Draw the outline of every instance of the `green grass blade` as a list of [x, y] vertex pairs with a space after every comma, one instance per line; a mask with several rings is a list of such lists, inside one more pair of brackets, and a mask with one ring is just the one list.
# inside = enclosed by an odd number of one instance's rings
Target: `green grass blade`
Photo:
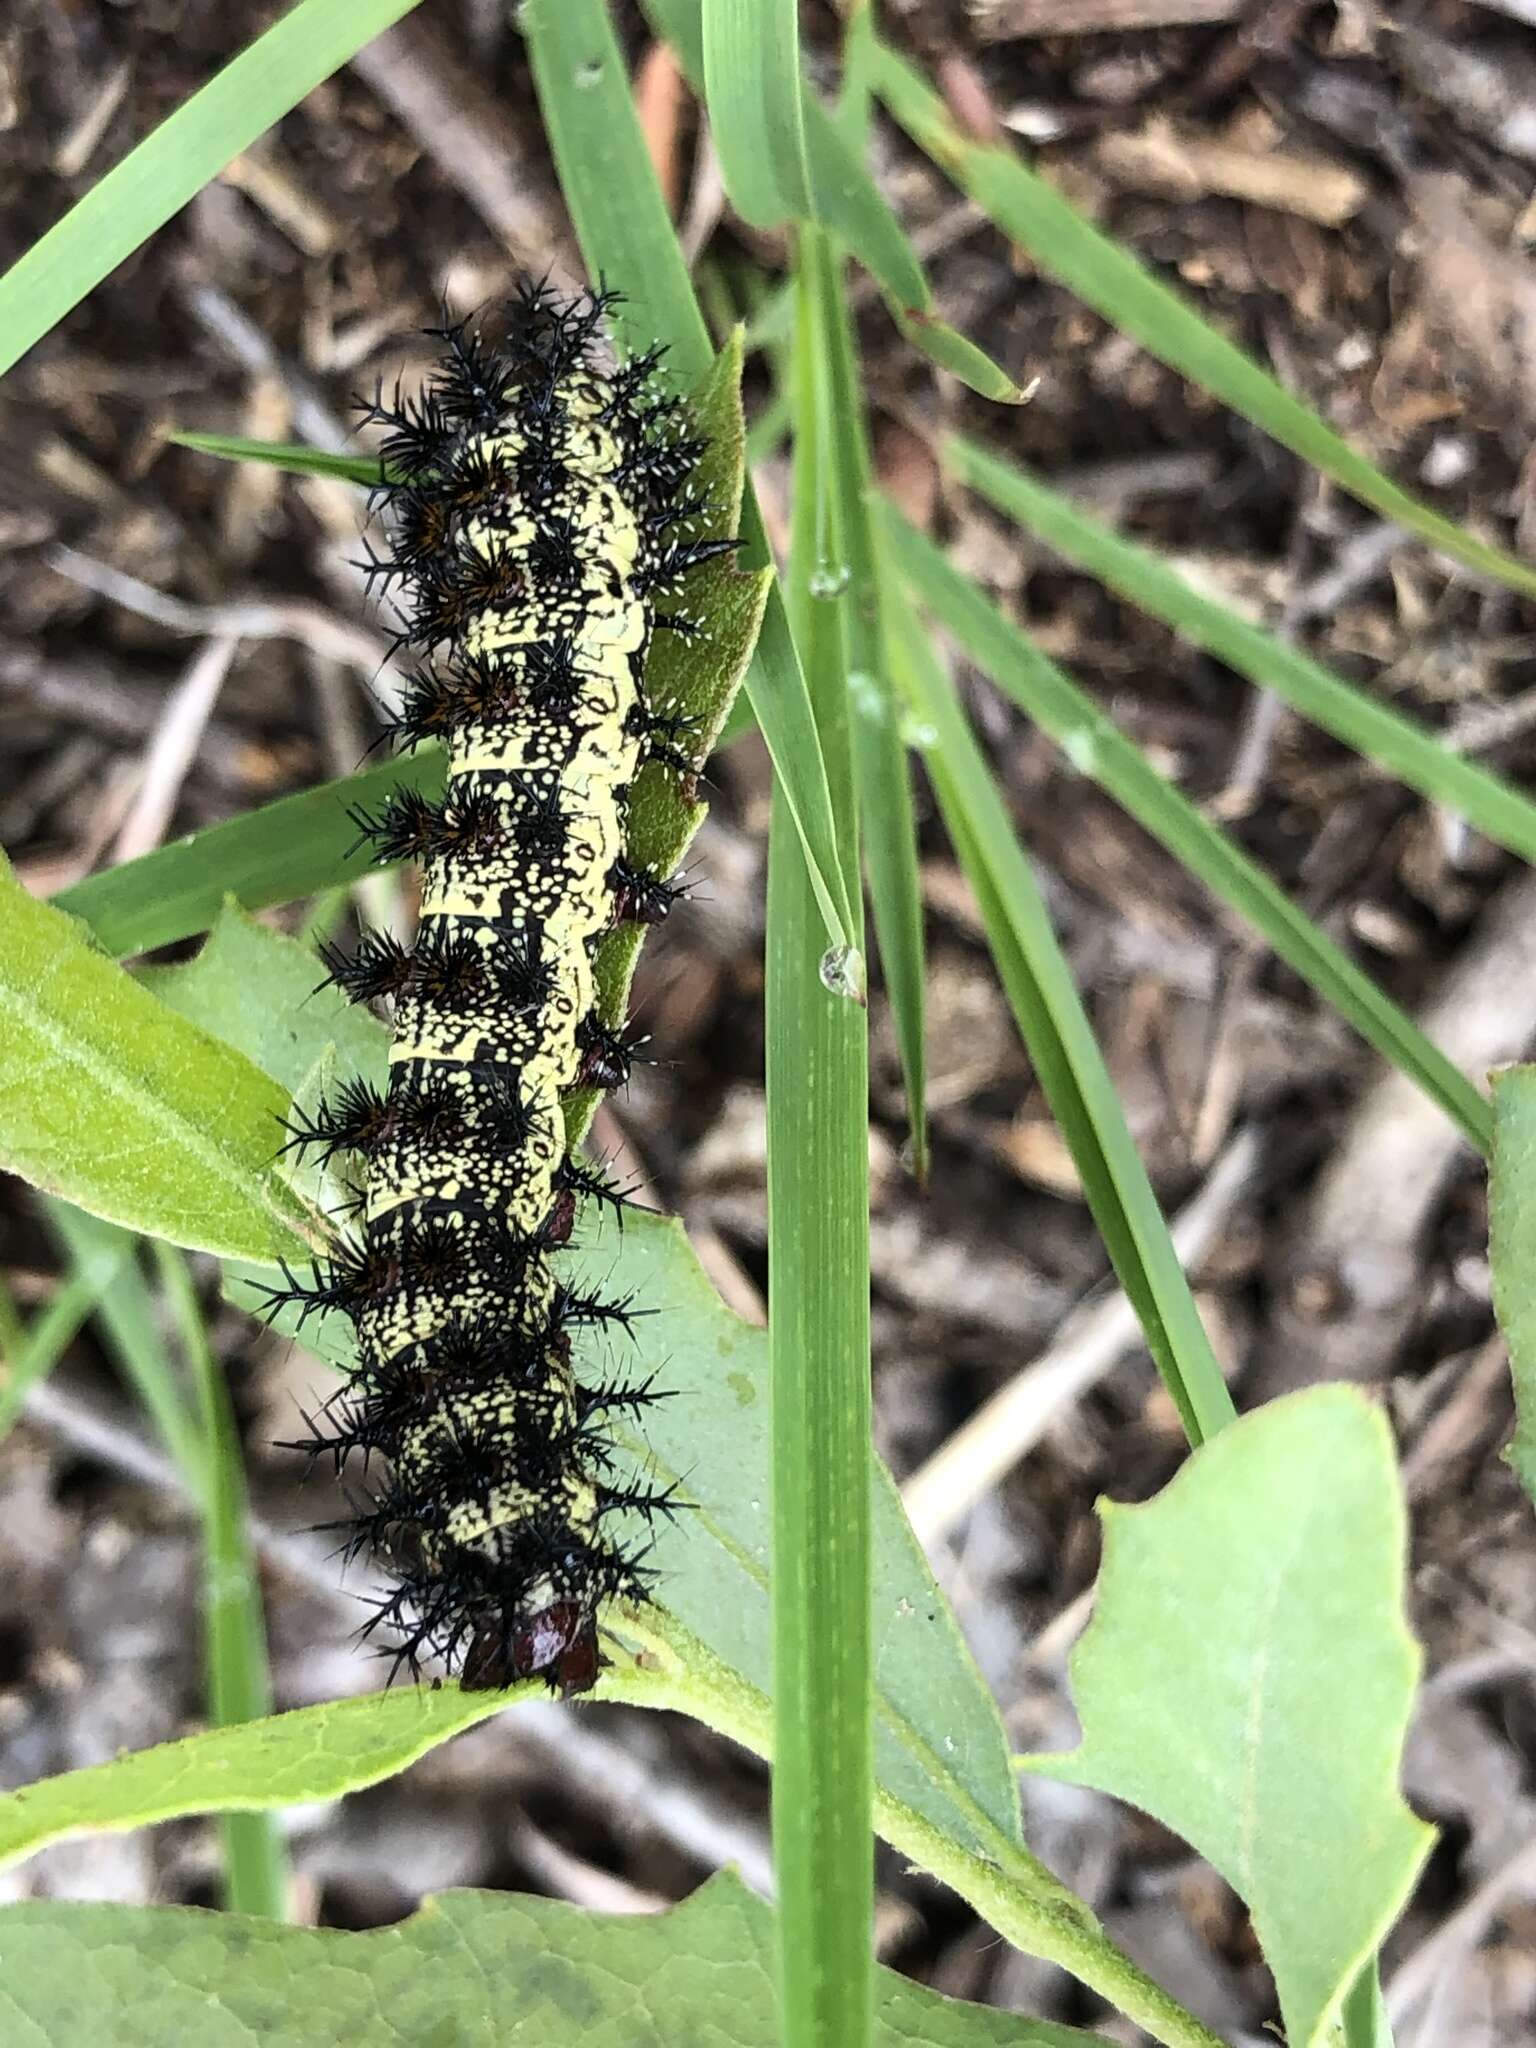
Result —
[[[898, 306], [925, 313], [931, 308], [931, 293], [924, 274], [906, 236], [863, 161], [814, 94], [801, 85], [801, 112], [815, 215], [843, 240]], [[702, 95], [705, 85], [704, 35], [701, 0], [645, 0], [645, 12], [656, 32], [670, 43], [694, 92]]]
[[1028, 168], [1011, 147], [978, 142], [962, 132], [911, 63], [878, 41], [871, 52], [871, 75], [876, 92], [905, 131], [986, 213], [1003, 232], [1029, 250], [1035, 261], [1112, 324], [1197, 385], [1211, 392], [1356, 497], [1458, 562], [1528, 595], [1536, 594], [1536, 568], [1478, 539], [1398, 487], [1176, 293], [1156, 279], [1131, 253], [1099, 232], [1050, 184]]
[[[771, 1343], [775, 1764], [773, 1806], [783, 2048], [864, 2048], [871, 2025], [872, 1886], [871, 1569], [867, 1063], [865, 1011], [829, 993], [820, 980], [821, 933], [801, 851], [777, 795], [770, 841], [766, 959], [770, 1339]], [[812, 594], [838, 541], [827, 456], [832, 424], [823, 310], [837, 283], [821, 230], [801, 231], [791, 600], [835, 796], [845, 881], [857, 902], [857, 837], [842, 600]]]
[[979, 666], [1067, 752], [1076, 769], [1098, 782], [1123, 808], [1231, 906], [1374, 1047], [1434, 1099], [1485, 1155], [1492, 1146], [1492, 1115], [1485, 1097], [1386, 995], [1237, 846], [1161, 775], [1086, 694], [1049, 661], [920, 535], [887, 507], [883, 528], [903, 575], [926, 607], [953, 632]]
[[980, 903], [993, 956], [1044, 1090], [1075, 1160], [1089, 1207], [1192, 1444], [1204, 1442], [1232, 1419], [1235, 1413], [1117, 1096], [994, 778], [920, 624], [902, 595], [889, 583], [885, 594], [898, 675], [926, 734], [925, 759], [949, 832]]
[[6, 1371], [0, 1390], [0, 1441], [4, 1440], [23, 1411], [30, 1388], [46, 1378], [92, 1313], [128, 1255], [133, 1241], [126, 1233], [117, 1233], [111, 1241], [83, 1249], [72, 1263], [72, 1269], [47, 1305], [17, 1339], [9, 1338], [4, 1346]]
[[0, 375], [11, 365], [232, 160], [372, 38], [410, 11], [416, 0], [303, 0], [182, 105], [100, 181], [0, 279]]
[[318, 449], [305, 444], [281, 444], [233, 436], [180, 430], [165, 435], [170, 443], [226, 460], [262, 462], [293, 474], [321, 476], [370, 487], [382, 481], [386, 471], [376, 459], [365, 455], [349, 456]]
[[797, 0], [703, 0], [703, 51], [707, 109], [727, 193], [744, 220], [763, 229], [813, 216], [802, 107]]
[[[528, 0], [521, 19], [552, 150], [584, 254], [593, 273], [628, 287], [629, 301], [615, 315], [619, 335], [633, 348], [664, 340], [671, 364], [685, 382], [695, 383], [708, 371], [713, 351], [635, 114], [624, 63], [602, 0]], [[801, 835], [828, 939], [835, 948], [850, 945], [851, 912], [839, 865], [827, 775], [805, 682], [778, 595], [772, 591], [745, 686]], [[740, 567], [755, 570], [771, 559], [750, 487], [742, 504]]]
[[289, 902], [376, 871], [379, 865], [348, 813], [357, 806], [373, 811], [392, 790], [409, 786], [437, 798], [445, 785], [446, 765], [441, 748], [433, 745], [349, 777], [336, 779], [254, 810], [75, 883], [52, 900], [57, 907], [84, 921], [104, 949], [120, 958], [148, 951], [210, 928], [228, 895], [252, 911]]
[[159, 1339], [153, 1300], [128, 1232], [58, 1199], [41, 1197], [45, 1219], [78, 1271], [98, 1271], [116, 1254], [117, 1268], [100, 1292], [98, 1314], [107, 1347], [127, 1382], [151, 1417], [163, 1445], [199, 1497], [205, 1484], [207, 1465], [204, 1441], [185, 1390]]
[[925, 1036], [925, 968], [922, 902], [910, 767], [886, 653], [870, 505], [871, 466], [852, 327], [839, 268], [837, 289], [823, 294], [819, 317], [826, 351], [831, 413], [831, 488], [835, 490], [841, 554], [849, 585], [841, 601], [847, 645], [849, 706], [863, 856], [883, 974], [901, 1061], [911, 1133], [911, 1169], [919, 1182], [926, 1179], [928, 1163]]
[[[207, 1465], [207, 1487], [203, 1498], [205, 1630], [211, 1724], [220, 1728], [257, 1720], [271, 1713], [272, 1699], [259, 1580], [248, 1528], [248, 1504], [240, 1444], [224, 1376], [212, 1356], [200, 1307], [183, 1257], [159, 1240], [153, 1246], [162, 1287], [176, 1319], [183, 1352], [192, 1370]], [[281, 1920], [287, 1917], [289, 1875], [282, 1837], [272, 1814], [225, 1814], [220, 1820], [225, 1856], [225, 1903], [228, 1910]]]
[[1000, 460], [975, 443], [957, 436], [944, 443], [944, 460], [955, 475], [1057, 552], [1260, 686], [1269, 688], [1303, 714], [1431, 800], [1451, 808], [1478, 831], [1536, 864], [1536, 803], [1500, 777], [1450, 751], [1425, 728], [1197, 590], [1149, 549], [1122, 538], [1020, 466]]

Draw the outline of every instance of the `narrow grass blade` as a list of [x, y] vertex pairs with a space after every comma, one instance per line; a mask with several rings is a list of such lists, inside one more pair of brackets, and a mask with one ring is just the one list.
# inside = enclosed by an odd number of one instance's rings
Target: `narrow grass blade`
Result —
[[350, 456], [317, 449], [307, 444], [282, 444], [231, 436], [180, 430], [165, 435], [171, 444], [227, 460], [265, 463], [296, 475], [315, 475], [371, 487], [381, 482], [386, 473], [380, 462], [366, 455]]
[[95, 1308], [129, 1254], [133, 1241], [126, 1233], [115, 1233], [112, 1240], [81, 1251], [73, 1260], [72, 1270], [47, 1305], [18, 1337], [5, 1342], [5, 1378], [0, 1387], [0, 1442], [7, 1436], [24, 1409], [30, 1389], [47, 1377]]
[[[801, 111], [815, 216], [840, 237], [898, 305], [919, 312], [929, 311], [932, 296], [922, 269], [905, 234], [856, 149], [816, 98], [801, 84]], [[646, 0], [645, 11], [655, 30], [670, 43], [693, 90], [703, 96], [706, 77], [702, 0]]]
[[1449, 750], [1430, 731], [1197, 590], [1148, 548], [1123, 539], [1020, 466], [998, 459], [976, 443], [954, 435], [944, 445], [944, 463], [963, 481], [1057, 552], [1262, 687], [1269, 688], [1303, 714], [1431, 800], [1451, 808], [1478, 831], [1536, 864], [1536, 803], [1506, 781]]
[[928, 1157], [925, 1038], [925, 970], [922, 905], [910, 767], [886, 653], [870, 506], [871, 466], [852, 327], [839, 266], [832, 265], [834, 288], [822, 292], [817, 316], [825, 350], [830, 414], [830, 488], [835, 497], [840, 549], [839, 573], [847, 572], [847, 590], [840, 601], [846, 637], [851, 735], [863, 854], [883, 974], [901, 1061], [911, 1133], [909, 1164], [918, 1181], [926, 1180]]
[[1084, 1193], [1118, 1276], [1140, 1319], [1151, 1355], [1178, 1408], [1191, 1444], [1200, 1445], [1234, 1417], [1232, 1405], [1114, 1088], [996, 783], [918, 620], [889, 581], [885, 593], [896, 669], [925, 735], [925, 761], [952, 839], [981, 905], [990, 948], [1041, 1083], [1078, 1167]]
[[227, 895], [252, 910], [289, 902], [375, 871], [379, 864], [349, 815], [357, 807], [373, 812], [394, 789], [412, 786], [435, 798], [445, 786], [446, 768], [441, 747], [430, 746], [349, 777], [336, 779], [219, 824], [126, 863], [84, 878], [52, 899], [57, 907], [84, 921], [102, 948], [120, 958], [148, 951], [211, 928]]
[[801, 96], [798, 7], [795, 0], [703, 0], [703, 50], [707, 108], [727, 194], [745, 221], [764, 229], [812, 217], [813, 209]]
[[[774, 1641], [774, 1847], [779, 1896], [781, 2023], [784, 2048], [864, 2048], [871, 2026], [872, 1883], [871, 1571], [867, 1063], [864, 1010], [829, 993], [820, 978], [821, 935], [801, 849], [777, 794], [770, 841], [766, 970]], [[857, 835], [842, 601], [812, 594], [839, 539], [827, 462], [832, 398], [821, 309], [837, 286], [823, 233], [801, 231], [791, 600], [833, 788], [847, 892], [857, 902]]]
[[[690, 384], [703, 376], [714, 354], [634, 111], [623, 59], [602, 0], [529, 0], [521, 18], [551, 147], [584, 254], [593, 273], [629, 287], [629, 303], [617, 310], [618, 331], [632, 349], [663, 340], [673, 368]], [[772, 591], [745, 686], [802, 838], [828, 940], [836, 949], [850, 946], [851, 913], [837, 857], [830, 792], [806, 685], [777, 593]], [[752, 571], [771, 559], [750, 487], [742, 505], [739, 566]]]
[[1492, 1146], [1492, 1115], [1485, 1097], [1386, 995], [1222, 832], [1160, 774], [1102, 711], [952, 567], [935, 547], [887, 508], [883, 527], [894, 557], [915, 593], [995, 682], [1066, 751], [1074, 766], [1099, 784], [1182, 863], [1227, 902], [1374, 1047], [1431, 1096], [1485, 1155]]
[[1029, 169], [1011, 147], [979, 142], [964, 134], [914, 67], [889, 47], [876, 41], [870, 59], [873, 87], [906, 133], [1012, 238], [1028, 249], [1035, 261], [1122, 332], [1135, 338], [1155, 356], [1238, 411], [1347, 491], [1451, 558], [1524, 594], [1536, 594], [1536, 567], [1479, 540], [1396, 485], [1170, 288], [1158, 281], [1131, 253], [1096, 230], [1052, 185]]
[[[206, 1489], [203, 1497], [205, 1630], [211, 1724], [220, 1728], [257, 1720], [271, 1713], [272, 1697], [259, 1580], [248, 1528], [248, 1506], [241, 1450], [227, 1387], [210, 1350], [202, 1313], [183, 1256], [158, 1240], [153, 1247], [161, 1284], [175, 1317], [184, 1356], [191, 1368], [206, 1460]], [[281, 1834], [271, 1814], [225, 1814], [220, 1821], [225, 1855], [225, 1902], [227, 1909], [279, 1920], [287, 1918], [289, 1875]]]
[[410, 11], [416, 0], [303, 0], [184, 103], [97, 184], [0, 279], [0, 375], [10, 366], [234, 158], [372, 38]]
[[127, 1383], [151, 1417], [161, 1441], [195, 1493], [202, 1494], [207, 1468], [204, 1442], [186, 1392], [159, 1339], [153, 1300], [129, 1232], [52, 1197], [41, 1197], [45, 1220], [79, 1272], [102, 1272], [109, 1259], [116, 1259], [116, 1269], [99, 1292], [98, 1315], [107, 1347]]

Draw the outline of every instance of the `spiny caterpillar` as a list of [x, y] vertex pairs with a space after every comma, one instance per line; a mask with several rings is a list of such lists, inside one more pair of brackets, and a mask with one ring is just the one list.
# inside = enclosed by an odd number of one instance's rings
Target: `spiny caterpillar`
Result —
[[677, 886], [625, 860], [625, 800], [640, 763], [659, 756], [692, 783], [687, 721], [648, 708], [641, 682], [653, 627], [693, 628], [653, 603], [689, 569], [735, 544], [686, 538], [706, 509], [687, 484], [705, 444], [683, 431], [680, 400], [653, 395], [659, 349], [604, 368], [605, 291], [564, 302], [531, 281], [517, 288], [501, 348], [463, 326], [433, 330], [447, 350], [421, 396], [363, 408], [382, 427], [389, 555], [369, 561], [370, 575], [403, 591], [401, 643], [421, 654], [395, 722], [401, 742], [443, 741], [449, 777], [441, 802], [406, 788], [357, 826], [386, 858], [422, 864], [420, 927], [413, 951], [377, 932], [347, 961], [327, 956], [332, 980], [355, 1000], [393, 1003], [388, 1087], [353, 1081], [290, 1127], [296, 1146], [361, 1156], [364, 1178], [357, 1238], [338, 1238], [307, 1286], [292, 1281], [280, 1299], [344, 1311], [356, 1326], [357, 1367], [306, 1448], [383, 1458], [389, 1474], [349, 1527], [348, 1553], [376, 1552], [396, 1579], [372, 1620], [402, 1634], [401, 1662], [435, 1652], [474, 1689], [537, 1675], [566, 1696], [592, 1687], [599, 1668], [596, 1611], [609, 1597], [644, 1598], [654, 1574], [605, 1523], [613, 1511], [666, 1512], [672, 1490], [616, 1480], [604, 1419], [659, 1399], [650, 1381], [584, 1384], [576, 1377], [571, 1333], [588, 1327], [630, 1329], [631, 1304], [573, 1290], [554, 1270], [583, 1199], [621, 1201], [604, 1177], [567, 1156], [561, 1096], [572, 1088], [621, 1086], [635, 1049], [595, 1008], [593, 950], [618, 923], [661, 920]]

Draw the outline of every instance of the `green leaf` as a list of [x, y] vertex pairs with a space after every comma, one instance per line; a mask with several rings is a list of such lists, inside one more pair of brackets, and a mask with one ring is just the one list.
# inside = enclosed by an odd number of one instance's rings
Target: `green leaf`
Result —
[[[765, 993], [772, 1507], [774, 1732], [773, 1828], [784, 2048], [863, 2048], [869, 2037], [872, 1994], [871, 1682], [870, 1319], [867, 1013], [824, 986], [822, 931], [798, 839], [777, 794], [769, 844]], [[857, 907], [858, 835], [848, 684], [847, 595], [818, 594], [820, 578], [843, 574], [842, 502], [831, 452], [836, 401], [828, 362], [838, 278], [827, 235], [805, 226], [797, 235], [796, 420], [788, 599], [829, 773], [845, 886]]]
[[927, 541], [886, 506], [884, 527], [893, 555], [922, 601], [953, 632], [980, 667], [1060, 745], [1076, 769], [1096, 781], [1187, 868], [1225, 900], [1371, 1044], [1440, 1105], [1481, 1152], [1490, 1149], [1492, 1125], [1487, 1101], [1464, 1074], [1237, 845], [1147, 761], [1110, 718]]
[[1516, 1432], [1505, 1453], [1530, 1498], [1536, 1502], [1536, 1066], [1526, 1065], [1505, 1070], [1493, 1078], [1494, 1139], [1490, 1208], [1490, 1242], [1494, 1303], [1509, 1349], [1517, 1412]]
[[[95, 2041], [116, 2048], [251, 2048], [333, 2048], [340, 2042], [394, 2042], [402, 2048], [503, 2048], [516, 2037], [549, 2048], [725, 2048], [776, 2048], [770, 1965], [773, 1914], [733, 1873], [723, 1871], [665, 1914], [602, 1915], [547, 1898], [462, 1890], [429, 1900], [407, 1921], [367, 1932], [279, 1927], [261, 1920], [182, 1909], [28, 1903], [0, 1910], [0, 1943], [7, 1965], [0, 1991], [0, 2019], [14, 2048]], [[882, 1969], [875, 2048], [1103, 2048], [1100, 2037], [951, 2000]]]
[[1027, 403], [1034, 385], [1021, 386], [971, 340], [933, 314], [912, 312], [893, 306], [892, 310], [905, 339], [928, 357], [937, 367], [959, 378], [967, 387], [993, 402], [1015, 405]]
[[[334, 1051], [344, 1072], [381, 1072], [388, 1043], [388, 1031], [366, 1007], [354, 1004], [325, 979], [323, 964], [304, 945], [257, 922], [231, 900], [223, 907], [206, 942], [191, 961], [140, 970], [138, 977], [169, 1009], [235, 1048], [293, 1096], [326, 1050]], [[271, 1142], [274, 1152], [283, 1134], [274, 1126]]]
[[[756, 647], [772, 582], [771, 569], [743, 575], [723, 557], [690, 573], [687, 603], [706, 628], [695, 636], [656, 633], [646, 664], [644, 691], [652, 704], [674, 710], [689, 722], [689, 749], [701, 760], [714, 749]], [[709, 443], [697, 467], [693, 487], [706, 498], [719, 529], [730, 532], [739, 518], [745, 481], [745, 425], [741, 406], [742, 338], [739, 331], [731, 337], [691, 400], [691, 416]], [[639, 869], [666, 877], [677, 873], [708, 809], [679, 788], [677, 774], [653, 761], [641, 769], [633, 784], [626, 815], [626, 854]], [[616, 1027], [625, 1021], [634, 972], [646, 935], [645, 927], [629, 924], [603, 939], [593, 963], [598, 1007], [605, 1020]], [[573, 1146], [585, 1134], [603, 1091], [594, 1089], [575, 1092], [566, 1102], [567, 1139]]]
[[1155, 1500], [1141, 1507], [1103, 1503], [1104, 1551], [1093, 1620], [1071, 1660], [1071, 1683], [1084, 1741], [1069, 1755], [1026, 1758], [1030, 1770], [1111, 1793], [1156, 1817], [1210, 1861], [1247, 1903], [1279, 1993], [1287, 2039], [1297, 2048], [1314, 2048], [1337, 2019], [1344, 1999], [1405, 1903], [1434, 1835], [1403, 1803], [1396, 1781], [1421, 1658], [1404, 1620], [1405, 1521], [1390, 1432], [1381, 1412], [1352, 1389], [1330, 1385], [1277, 1401], [1240, 1420], [1200, 1449]]
[[1430, 731], [1195, 588], [1152, 551], [1122, 538], [1033, 474], [956, 435], [944, 444], [944, 458], [957, 477], [1070, 561], [1257, 684], [1271, 690], [1343, 742], [1529, 862], [1536, 863], [1536, 803], [1501, 777], [1454, 753]]
[[916, 69], [887, 45], [874, 41], [870, 57], [873, 88], [916, 144], [977, 202], [1000, 229], [1119, 331], [1134, 338], [1161, 360], [1226, 403], [1362, 501], [1452, 558], [1527, 595], [1536, 594], [1536, 568], [1478, 539], [1395, 485], [1174, 291], [1159, 281], [1136, 257], [1093, 227], [1047, 180], [1029, 169], [1010, 146], [979, 142], [964, 134]]
[[0, 281], [0, 375], [241, 152], [376, 35], [409, 12], [416, 0], [304, 0], [201, 88], [107, 174]]
[[711, 129], [729, 199], [745, 221], [764, 229], [812, 217], [812, 204], [801, 96], [798, 8], [795, 0], [702, 0], [704, 74]]
[[83, 879], [55, 897], [56, 906], [86, 923], [103, 950], [120, 957], [148, 951], [209, 929], [229, 896], [251, 911], [287, 903], [363, 876], [379, 867], [349, 814], [359, 807], [373, 813], [394, 790], [411, 786], [436, 799], [445, 787], [446, 763], [441, 747], [432, 745], [367, 770], [276, 801]]
[[296, 1227], [304, 1215], [271, 1166], [284, 1094], [246, 1058], [175, 1015], [94, 947], [71, 918], [31, 897], [0, 862], [0, 1015], [7, 1055], [0, 1077], [0, 1162], [45, 1191], [57, 1193], [92, 1213], [196, 1249], [268, 1263], [305, 1255]]

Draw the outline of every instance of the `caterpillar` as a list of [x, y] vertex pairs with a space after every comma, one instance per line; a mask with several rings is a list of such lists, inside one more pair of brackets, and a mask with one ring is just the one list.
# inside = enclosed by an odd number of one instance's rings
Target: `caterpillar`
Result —
[[382, 1461], [385, 1472], [346, 1527], [346, 1551], [376, 1555], [393, 1579], [364, 1632], [387, 1625], [413, 1673], [428, 1652], [475, 1690], [536, 1676], [563, 1696], [590, 1690], [599, 1672], [597, 1612], [606, 1599], [649, 1597], [648, 1546], [616, 1535], [612, 1516], [671, 1512], [674, 1491], [614, 1476], [611, 1418], [661, 1398], [652, 1381], [579, 1379], [572, 1338], [586, 1328], [630, 1333], [635, 1305], [575, 1290], [555, 1270], [583, 1202], [623, 1202], [602, 1174], [568, 1156], [561, 1099], [574, 1088], [616, 1088], [628, 1078], [635, 1042], [604, 1022], [595, 1003], [593, 951], [619, 923], [661, 921], [679, 887], [625, 859], [625, 799], [641, 761], [660, 757], [694, 786], [686, 720], [649, 706], [641, 685], [653, 629], [694, 630], [691, 619], [656, 606], [690, 569], [733, 548], [734, 541], [697, 537], [707, 506], [689, 486], [705, 444], [654, 380], [660, 348], [614, 367], [605, 338], [613, 291], [561, 298], [531, 279], [517, 286], [498, 345], [464, 324], [430, 330], [444, 352], [418, 398], [376, 396], [364, 415], [383, 428], [381, 504], [389, 548], [364, 564], [372, 583], [397, 590], [399, 644], [417, 657], [393, 724], [400, 744], [442, 741], [449, 768], [441, 801], [405, 788], [355, 824], [383, 857], [421, 864], [420, 923], [413, 948], [376, 932], [350, 957], [326, 956], [329, 978], [354, 1000], [391, 1004], [394, 1030], [385, 1088], [354, 1080], [288, 1126], [293, 1146], [356, 1159], [358, 1223], [278, 1298], [347, 1314], [356, 1329], [356, 1370], [311, 1428], [310, 1451]]

